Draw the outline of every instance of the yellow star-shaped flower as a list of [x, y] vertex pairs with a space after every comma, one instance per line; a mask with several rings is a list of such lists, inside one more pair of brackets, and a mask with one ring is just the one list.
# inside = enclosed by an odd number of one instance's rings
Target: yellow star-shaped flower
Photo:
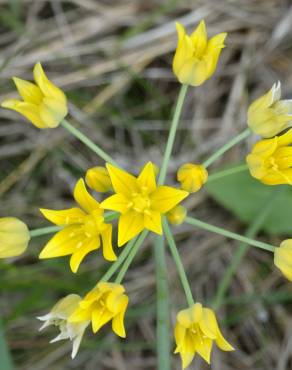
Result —
[[137, 178], [126, 172], [107, 163], [107, 168], [111, 179], [112, 185], [116, 194], [104, 200], [101, 204], [102, 208], [115, 211], [121, 213], [118, 226], [118, 246], [122, 246], [128, 241], [140, 233], [144, 228], [158, 234], [162, 234], [162, 222], [161, 217], [187, 197], [189, 193], [185, 191], [176, 189], [168, 186], [157, 186], [156, 182], [154, 165], [149, 161], [143, 169]]

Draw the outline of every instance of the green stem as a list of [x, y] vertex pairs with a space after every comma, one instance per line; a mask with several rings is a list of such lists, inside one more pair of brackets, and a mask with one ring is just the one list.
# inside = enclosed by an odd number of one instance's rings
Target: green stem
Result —
[[249, 168], [248, 167], [246, 164], [242, 164], [242, 165], [235, 166], [231, 168], [213, 173], [214, 174], [209, 175], [207, 183], [221, 178], [227, 176], [235, 174], [241, 172], [245, 171]]
[[119, 166], [115, 160], [105, 152], [98, 146], [85, 135], [80, 131], [70, 124], [67, 120], [63, 120], [61, 123], [61, 127], [62, 126], [67, 130], [74, 136], [77, 138], [84, 144], [88, 147], [106, 162], [110, 163], [118, 168]]
[[[219, 283], [217, 292], [214, 301], [213, 306], [214, 310], [218, 310], [222, 303], [229, 287], [233, 276], [243, 258], [247, 252], [250, 247], [249, 244], [243, 242], [239, 244], [238, 248], [232, 258], [231, 261]], [[275, 202], [281, 193], [287, 188], [276, 188], [273, 194], [268, 196], [260, 210], [248, 228], [246, 232], [245, 236], [249, 238], [253, 238], [258, 232], [261, 228], [265, 221], [267, 217], [271, 212], [274, 206]]]
[[154, 241], [155, 265], [156, 269], [157, 299], [157, 327], [156, 331], [157, 335], [157, 356], [158, 360], [157, 367], [158, 370], [170, 370], [170, 328], [169, 305], [169, 296], [167, 278], [167, 270], [165, 254], [164, 236], [157, 236]]
[[[30, 234], [31, 238], [36, 237], [37, 237], [48, 234], [57, 232], [63, 228], [62, 226], [48, 226], [50, 227], [46, 227], [35, 229], [30, 231]], [[105, 222], [110, 222], [118, 218], [119, 216], [120, 215], [116, 212], [107, 212], [104, 218]]]
[[251, 132], [249, 128], [246, 129], [238, 135], [232, 139], [220, 148], [212, 155], [206, 160], [203, 162], [203, 166], [206, 168], [208, 167], [214, 162], [227, 151], [232, 147], [250, 135]]
[[5, 339], [5, 335], [3, 327], [2, 321], [0, 318], [0, 353], [1, 365], [1, 369], [10, 370], [14, 369], [13, 368], [13, 365], [11, 356]]
[[60, 226], [48, 226], [50, 227], [46, 227], [35, 229], [30, 231], [30, 234], [31, 238], [36, 237], [37, 237], [48, 234], [57, 232], [58, 231], [62, 229], [62, 227]]
[[137, 239], [138, 238], [133, 238], [132, 240], [127, 243], [127, 244], [123, 249], [123, 250], [116, 261], [115, 261], [107, 271], [102, 277], [100, 280], [101, 281], [108, 281], [114, 274], [125, 260], [129, 254], [133, 247]]
[[176, 265], [177, 270], [183, 287], [185, 292], [186, 298], [189, 306], [190, 306], [194, 305], [194, 301], [189, 283], [186, 274], [185, 270], [178, 251], [176, 245], [176, 244], [171, 231], [168, 224], [167, 220], [163, 217], [163, 228], [169, 247]]
[[148, 230], [144, 230], [140, 235], [137, 240], [127, 257], [124, 263], [119, 272], [115, 281], [117, 283], [121, 283], [131, 263], [147, 235], [148, 235], [149, 231]]
[[215, 233], [237, 240], [267, 251], [274, 252], [275, 247], [274, 246], [267, 243], [261, 242], [233, 232], [231, 232], [222, 228], [206, 223], [195, 218], [187, 217], [186, 216], [185, 222], [191, 225], [196, 226], [202, 229]]
[[188, 85], [182, 85], [178, 96], [176, 107], [174, 113], [173, 119], [171, 125], [167, 142], [161, 167], [158, 180], [158, 184], [160, 185], [164, 183], [166, 176], [168, 165], [172, 150], [173, 146], [180, 117], [183, 105], [187, 91], [188, 87]]

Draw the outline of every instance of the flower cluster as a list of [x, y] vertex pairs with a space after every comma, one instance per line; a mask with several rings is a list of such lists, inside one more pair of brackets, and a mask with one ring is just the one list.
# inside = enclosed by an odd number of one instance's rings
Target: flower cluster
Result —
[[[47, 78], [39, 62], [34, 67], [35, 84], [15, 77], [14, 82], [23, 101], [10, 99], [3, 102], [2, 107], [17, 111], [38, 128], [42, 129], [63, 126], [90, 148], [104, 160], [105, 165], [91, 168], [86, 171], [85, 180], [81, 178], [75, 184], [73, 196], [78, 206], [63, 210], [40, 209], [41, 214], [59, 229], [40, 252], [39, 258], [43, 259], [70, 256], [70, 269], [76, 274], [83, 259], [91, 252], [101, 249], [105, 260], [113, 263], [107, 272], [83, 298], [76, 294], [71, 294], [58, 301], [48, 314], [37, 319], [45, 322], [40, 330], [51, 325], [57, 326], [61, 332], [52, 342], [68, 339], [72, 342], [72, 359], [76, 356], [85, 331], [91, 323], [94, 334], [111, 321], [113, 333], [122, 338], [126, 337], [124, 321], [129, 299], [121, 282], [138, 249], [149, 232], [156, 234], [157, 241], [160, 235], [164, 235], [168, 243], [186, 294], [188, 308], [178, 311], [174, 332], [176, 347], [175, 352], [180, 354], [183, 368], [188, 367], [197, 353], [209, 364], [214, 341], [223, 352], [235, 350], [223, 336], [219, 328], [214, 310], [194, 301], [189, 283], [183, 270], [182, 263], [168, 224], [179, 225], [185, 222], [241, 240], [241, 236], [188, 217], [186, 208], [180, 204], [192, 193], [198, 192], [208, 180], [207, 167], [235, 143], [240, 142], [238, 138], [228, 143], [203, 163], [186, 163], [181, 165], [177, 172], [179, 187], [164, 185], [164, 179], [172, 147], [182, 102], [181, 97], [185, 95], [188, 86], [200, 86], [214, 74], [227, 33], [220, 33], [208, 40], [205, 22], [201, 21], [195, 31], [189, 36], [181, 24], [177, 22], [178, 43], [173, 62], [173, 72], [183, 85], [172, 124], [163, 161], [160, 169], [151, 162], [146, 163], [139, 174], [135, 176], [120, 168], [114, 160], [88, 138], [64, 120], [68, 112], [66, 95]], [[247, 115], [248, 130], [239, 138], [243, 138], [252, 131], [264, 138], [255, 144], [246, 159], [251, 175], [267, 185], [292, 184], [292, 129], [282, 132], [292, 126], [292, 101], [281, 99], [281, 86], [278, 82], [265, 94], [250, 105]], [[23, 222], [12, 217], [0, 218], [0, 258], [16, 256], [24, 252], [31, 237], [42, 235], [43, 229], [29, 231]], [[292, 239], [284, 240], [278, 248], [246, 238], [250, 244], [274, 252], [274, 263], [288, 279], [292, 281]], [[118, 219], [117, 232], [117, 247], [124, 247], [122, 253], [118, 253], [112, 240], [115, 219]], [[88, 191], [86, 185], [102, 198], [100, 202]], [[113, 282], [109, 281], [119, 268], [119, 274]]]

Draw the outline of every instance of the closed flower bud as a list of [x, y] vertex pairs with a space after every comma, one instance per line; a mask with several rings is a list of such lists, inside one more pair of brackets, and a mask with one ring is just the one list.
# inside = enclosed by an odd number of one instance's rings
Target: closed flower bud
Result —
[[18, 219], [13, 217], [5, 217], [0, 219], [0, 258], [5, 258], [17, 256], [22, 254], [26, 249], [28, 245], [30, 238], [30, 234], [28, 229], [25, 223]]
[[179, 205], [175, 207], [167, 213], [167, 218], [170, 223], [174, 225], [179, 225], [183, 223], [186, 217], [187, 213], [187, 212], [186, 208], [180, 205]]
[[15, 77], [13, 79], [19, 94], [23, 100], [9, 99], [4, 101], [1, 105], [2, 107], [14, 110], [22, 115], [30, 121], [35, 126], [40, 129], [50, 128], [54, 128], [58, 126], [68, 113], [67, 100], [63, 91], [53, 84], [47, 77], [44, 72], [40, 63], [37, 63], [34, 68], [33, 72], [34, 76], [35, 84]]
[[270, 185], [274, 185], [287, 184], [292, 185], [292, 148], [290, 145], [292, 142], [292, 128], [288, 132], [283, 135], [275, 137], [271, 139], [266, 139], [258, 141], [253, 147], [251, 153], [246, 158], [246, 159], [251, 175], [265, 184]]
[[280, 245], [280, 247], [275, 248], [274, 255], [274, 262], [275, 266], [279, 269], [288, 280], [292, 281], [292, 239], [288, 239], [283, 241]]
[[180, 183], [182, 189], [192, 193], [199, 191], [208, 178], [208, 173], [206, 169], [203, 165], [194, 164], [190, 163], [186, 163], [180, 167], [177, 173], [177, 179]]
[[264, 95], [253, 102], [248, 109], [248, 125], [253, 132], [265, 138], [270, 138], [278, 134], [285, 129], [292, 126], [292, 100], [280, 100], [281, 96], [281, 85], [279, 81]]
[[37, 318], [40, 320], [45, 322], [40, 329], [41, 330], [51, 325], [57, 326], [60, 330], [60, 334], [52, 340], [50, 343], [66, 339], [68, 339], [73, 342], [72, 345], [72, 350], [71, 357], [74, 358], [77, 353], [83, 336], [86, 329], [90, 322], [89, 320], [84, 320], [77, 323], [72, 323], [67, 320], [71, 315], [78, 307], [81, 300], [81, 296], [74, 294], [70, 294], [56, 303], [56, 304], [48, 314]]
[[180, 83], [195, 86], [202, 85], [206, 80], [212, 76], [216, 69], [221, 50], [225, 47], [224, 42], [227, 35], [226, 33], [221, 33], [216, 35], [209, 40], [207, 38], [207, 34], [205, 22], [202, 20], [194, 32], [190, 36], [186, 34], [184, 27], [180, 23], [176, 22], [176, 27], [178, 35], [178, 43], [173, 62], [173, 71]]
[[87, 170], [85, 179], [88, 186], [92, 189], [98, 192], [107, 192], [111, 190], [112, 189], [112, 185], [110, 177], [108, 171], [105, 167], [97, 166], [98, 167], [94, 167]]

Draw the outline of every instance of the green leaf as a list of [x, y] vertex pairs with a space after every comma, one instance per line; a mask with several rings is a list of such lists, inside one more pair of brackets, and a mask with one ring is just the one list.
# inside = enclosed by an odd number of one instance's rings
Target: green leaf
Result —
[[[214, 176], [214, 180], [207, 182], [206, 187], [207, 191], [211, 197], [215, 199], [218, 203], [231, 212], [241, 221], [249, 224], [255, 218], [259, 211], [264, 205], [269, 196], [273, 193], [275, 187], [266, 185], [251, 177], [248, 170], [218, 178]], [[292, 187], [287, 185], [279, 185], [286, 188], [279, 196], [275, 202], [273, 208], [262, 227], [262, 230], [270, 234], [291, 234], [292, 228]]]

